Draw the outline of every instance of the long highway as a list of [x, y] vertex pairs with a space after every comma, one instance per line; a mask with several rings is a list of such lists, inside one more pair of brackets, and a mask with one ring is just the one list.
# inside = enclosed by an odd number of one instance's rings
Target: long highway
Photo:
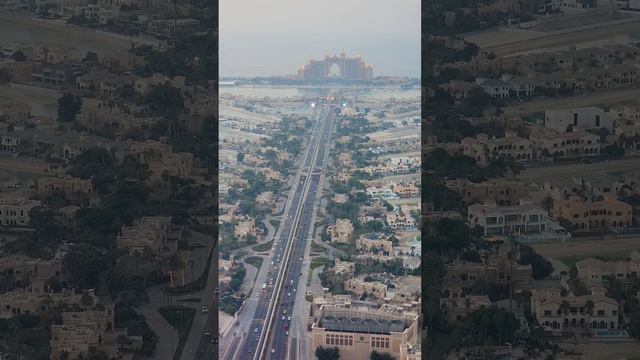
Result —
[[281, 223], [276, 235], [270, 256], [262, 267], [268, 267], [266, 274], [257, 276], [254, 290], [246, 301], [239, 320], [221, 341], [220, 356], [224, 360], [253, 359], [288, 359], [288, 335], [293, 313], [295, 289], [300, 281], [302, 258], [307, 242], [307, 235], [311, 229], [312, 210], [316, 199], [326, 159], [331, 132], [333, 115], [333, 107], [327, 104], [318, 104], [314, 116], [317, 120], [312, 129], [310, 139], [301, 159], [300, 166], [294, 180]]
[[302, 266], [305, 250], [313, 230], [313, 212], [319, 196], [318, 190], [322, 189], [321, 182], [328, 155], [332, 127], [333, 109], [330, 105], [322, 118], [323, 128], [313, 158], [307, 158], [311, 163], [305, 163], [305, 168], [312, 163], [308, 168], [309, 181], [303, 205], [299, 212], [300, 217], [294, 237], [294, 241], [285, 273], [284, 286], [279, 299], [275, 299], [276, 303], [275, 324], [266, 338], [270, 340], [270, 346], [265, 346], [268, 352], [268, 358], [272, 360], [287, 359], [297, 359], [296, 341], [292, 341], [289, 345], [289, 328], [296, 313], [294, 309], [296, 296], [296, 290], [299, 286], [300, 281], [306, 281], [302, 276]]

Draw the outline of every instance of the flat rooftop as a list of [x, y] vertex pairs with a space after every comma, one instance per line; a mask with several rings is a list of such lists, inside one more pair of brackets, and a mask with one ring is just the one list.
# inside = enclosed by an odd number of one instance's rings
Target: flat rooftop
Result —
[[402, 333], [411, 325], [411, 321], [405, 318], [398, 316], [392, 316], [388, 314], [381, 314], [377, 312], [358, 311], [352, 310], [342, 309], [340, 310], [334, 310], [324, 311], [318, 321], [318, 327], [326, 329], [327, 331], [378, 334]]

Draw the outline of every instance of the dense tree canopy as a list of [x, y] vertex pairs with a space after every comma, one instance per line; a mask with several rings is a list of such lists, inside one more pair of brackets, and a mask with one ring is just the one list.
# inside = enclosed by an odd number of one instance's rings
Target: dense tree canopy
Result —
[[339, 360], [340, 358], [340, 353], [338, 348], [337, 347], [331, 348], [325, 348], [321, 346], [316, 349], [315, 354], [317, 360]]
[[80, 111], [82, 107], [82, 97], [73, 94], [66, 91], [58, 100], [58, 110], [57, 108], [58, 121], [65, 122], [73, 122], [76, 120], [76, 116]]
[[553, 271], [553, 267], [551, 263], [543, 257], [534, 251], [531, 247], [524, 245], [520, 245], [520, 249], [521, 257], [520, 262], [523, 264], [529, 264], [532, 266], [533, 276], [534, 279], [543, 279], [548, 277]]
[[168, 119], [175, 119], [179, 113], [183, 111], [185, 105], [183, 96], [180, 89], [173, 87], [168, 83], [152, 86], [148, 93], [141, 98], [143, 104], [146, 104], [153, 113], [158, 116], [163, 116]]
[[374, 351], [372, 351], [370, 355], [370, 360], [395, 360], [395, 358], [389, 354], [387, 353], [381, 353]]

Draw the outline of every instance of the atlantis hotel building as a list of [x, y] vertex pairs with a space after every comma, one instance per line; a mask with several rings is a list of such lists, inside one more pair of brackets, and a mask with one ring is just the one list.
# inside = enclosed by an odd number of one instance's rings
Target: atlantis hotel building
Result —
[[327, 81], [332, 80], [355, 81], [363, 81], [372, 80], [373, 76], [373, 66], [364, 62], [360, 56], [353, 58], [347, 58], [344, 52], [339, 56], [332, 56], [326, 55], [323, 60], [316, 60], [310, 59], [308, 63], [298, 68], [298, 74], [297, 79], [300, 81]]

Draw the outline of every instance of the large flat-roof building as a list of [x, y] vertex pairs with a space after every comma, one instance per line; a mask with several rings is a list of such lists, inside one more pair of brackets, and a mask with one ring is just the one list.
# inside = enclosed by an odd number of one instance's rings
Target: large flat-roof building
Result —
[[375, 310], [358, 310], [341, 308], [323, 304], [320, 309], [320, 313], [312, 327], [312, 341], [313, 351], [319, 347], [331, 348], [335, 347], [339, 349], [341, 358], [353, 360], [368, 360], [372, 352], [386, 353], [397, 359], [408, 359], [408, 349], [417, 344], [417, 315], [397, 315]]
[[373, 76], [373, 66], [364, 62], [360, 56], [352, 58], [347, 58], [344, 52], [339, 56], [331, 56], [327, 55], [321, 60], [316, 60], [310, 59], [308, 63], [298, 68], [298, 73], [297, 78], [301, 81], [323, 81], [334, 80], [357, 81], [363, 81], [372, 80]]

